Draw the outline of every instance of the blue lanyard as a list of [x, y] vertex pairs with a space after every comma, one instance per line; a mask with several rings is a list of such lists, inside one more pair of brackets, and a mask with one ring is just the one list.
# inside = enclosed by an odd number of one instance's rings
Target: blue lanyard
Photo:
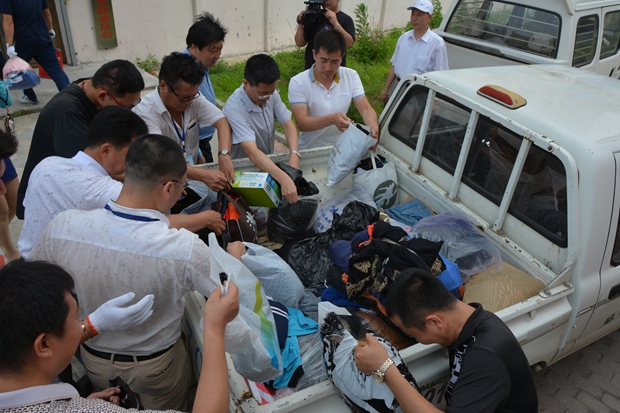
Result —
[[178, 137], [182, 144], [183, 151], [185, 154], [185, 144], [186, 132], [184, 128], [183, 129], [184, 119], [184, 112], [182, 112], [182, 124], [181, 126], [182, 134], [180, 133], [174, 120], [170, 114], [170, 117], [176, 133]]
[[148, 222], [159, 221], [159, 219], [146, 217], [142, 216], [134, 215], [112, 210], [108, 204], [105, 204], [105, 209], [110, 211], [111, 212], [116, 216], [131, 220], [139, 221], [144, 222]]

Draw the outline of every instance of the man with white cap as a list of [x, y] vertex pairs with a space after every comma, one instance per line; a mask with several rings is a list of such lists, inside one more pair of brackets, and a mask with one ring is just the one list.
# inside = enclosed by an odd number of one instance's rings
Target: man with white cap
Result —
[[411, 22], [413, 29], [400, 36], [391, 60], [392, 64], [385, 87], [381, 93], [382, 102], [387, 102], [391, 93], [395, 88], [400, 78], [409, 73], [420, 74], [431, 71], [448, 70], [448, 59], [444, 40], [430, 29], [428, 25], [432, 18], [433, 10], [433, 5], [430, 0], [418, 0], [407, 9], [411, 11]]

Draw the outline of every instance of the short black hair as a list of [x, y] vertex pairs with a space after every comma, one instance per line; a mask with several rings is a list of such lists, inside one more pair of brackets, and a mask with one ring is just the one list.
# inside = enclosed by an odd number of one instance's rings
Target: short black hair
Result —
[[130, 110], [126, 108], [118, 106], [108, 106], [101, 109], [93, 119], [89, 127], [87, 135], [86, 144], [86, 148], [96, 148], [106, 143], [111, 144], [114, 148], [119, 150], [130, 145], [134, 138], [148, 133], [148, 127], [142, 118]]
[[15, 154], [17, 151], [19, 143], [18, 139], [11, 133], [0, 129], [0, 159], [8, 158]]
[[264, 54], [258, 54], [250, 57], [247, 61], [245, 67], [244, 78], [248, 81], [251, 86], [257, 86], [261, 83], [269, 85], [279, 80], [281, 74], [277, 63], [271, 56]]
[[122, 97], [129, 93], [141, 92], [145, 86], [142, 76], [134, 64], [126, 60], [119, 59], [106, 63], [97, 70], [91, 80], [94, 87], [101, 87], [107, 90], [115, 97]]
[[314, 49], [318, 55], [321, 48], [325, 50], [328, 53], [341, 52], [342, 56], [344, 56], [346, 49], [346, 43], [345, 39], [343, 35], [339, 30], [335, 29], [325, 29], [318, 32], [315, 37], [314, 42]]
[[189, 29], [186, 38], [186, 42], [187, 48], [196, 45], [200, 51], [205, 47], [215, 42], [224, 41], [226, 35], [228, 31], [211, 13], [205, 12], [196, 17], [196, 21]]
[[129, 183], [138, 187], [142, 187], [150, 191], [162, 183], [166, 180], [181, 179], [187, 170], [187, 163], [183, 152], [179, 144], [174, 140], [164, 135], [152, 134], [148, 134], [137, 138], [130, 146], [126, 156], [125, 177], [125, 183]]
[[191, 55], [178, 52], [172, 52], [171, 54], [164, 57], [161, 66], [159, 74], [159, 81], [163, 80], [173, 90], [178, 88], [181, 80], [191, 85], [199, 85], [202, 81], [205, 74], [204, 70]]
[[415, 268], [405, 270], [399, 273], [390, 287], [386, 299], [386, 307], [387, 313], [390, 318], [397, 316], [405, 327], [412, 327], [421, 330], [426, 330], [425, 319], [427, 315], [433, 312], [452, 310], [458, 299], [449, 292], [439, 279], [424, 270]]
[[73, 292], [74, 282], [71, 276], [63, 269], [57, 265], [41, 261], [26, 261], [21, 259], [8, 263], [0, 272], [0, 375], [19, 374], [28, 363], [32, 355], [34, 341], [40, 334], [45, 333], [51, 334], [57, 337], [63, 337], [69, 309], [65, 298], [68, 293], [78, 300]]

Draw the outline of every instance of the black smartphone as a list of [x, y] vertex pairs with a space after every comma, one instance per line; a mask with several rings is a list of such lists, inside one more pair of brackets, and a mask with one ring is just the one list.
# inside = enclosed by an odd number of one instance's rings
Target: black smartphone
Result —
[[116, 387], [120, 389], [120, 393], [116, 394], [119, 398], [119, 405], [124, 408], [133, 408], [137, 410], [144, 410], [144, 409], [140, 402], [138, 394], [134, 393], [129, 387], [129, 386], [121, 376], [117, 376], [117, 377], [109, 379], [109, 388]]

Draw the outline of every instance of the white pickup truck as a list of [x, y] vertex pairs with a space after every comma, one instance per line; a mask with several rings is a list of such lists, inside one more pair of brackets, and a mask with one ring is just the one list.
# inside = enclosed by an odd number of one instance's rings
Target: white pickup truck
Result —
[[[457, 70], [405, 76], [381, 116], [381, 142], [377, 152], [394, 158], [398, 177], [399, 203], [411, 196], [421, 200], [435, 213], [459, 209], [501, 252], [505, 267], [501, 272], [474, 275], [465, 286], [465, 296], [472, 293], [470, 286], [475, 280], [491, 299], [482, 305], [489, 307], [508, 325], [521, 344], [531, 366], [541, 369], [620, 327], [620, 100], [620, 82], [598, 74], [558, 65], [519, 65]], [[268, 404], [260, 405], [251, 394], [243, 378], [237, 374], [229, 356], [230, 412], [345, 412], [349, 410], [335, 393], [330, 382], [326, 381]], [[425, 397], [441, 408], [448, 374], [447, 351], [438, 345], [416, 344], [400, 352], [419, 384]], [[301, 165], [305, 176], [318, 184], [324, 197], [328, 198], [351, 185], [351, 176], [336, 187], [325, 187], [329, 148], [318, 148], [302, 152]], [[185, 331], [196, 371], [200, 371], [202, 346], [199, 323], [205, 298], [190, 292], [187, 297]], [[234, 162], [238, 170], [256, 169], [247, 159]], [[286, 155], [273, 155], [274, 160], [285, 161]]]
[[450, 69], [518, 64], [559, 64], [582, 68], [616, 78], [620, 78], [620, 0], [509, 0], [453, 0], [437, 32], [446, 42]]

